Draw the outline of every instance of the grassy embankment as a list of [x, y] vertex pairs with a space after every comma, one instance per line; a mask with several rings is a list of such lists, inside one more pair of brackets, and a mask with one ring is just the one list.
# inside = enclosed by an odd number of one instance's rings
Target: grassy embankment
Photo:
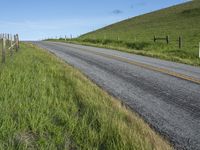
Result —
[[[165, 9], [126, 20], [106, 27], [90, 33], [84, 35], [76, 39], [66, 41], [69, 42], [76, 43], [95, 46], [116, 49], [121, 51], [154, 57], [188, 64], [200, 66], [200, 60], [198, 57], [198, 53], [200, 38], [200, 0], [196, 0], [187, 3]], [[170, 42], [167, 46], [166, 42], [162, 41], [154, 43], [153, 39], [154, 35], [161, 37], [165, 37], [168, 34], [170, 38]], [[179, 50], [178, 41], [178, 37], [181, 36], [183, 40], [183, 47]], [[64, 42], [63, 39], [59, 40]]]
[[91, 82], [77, 70], [61, 61], [50, 53], [27, 44], [21, 44], [21, 48], [19, 52], [14, 55], [13, 60], [8, 60], [5, 65], [0, 64], [0, 112], [0, 149], [149, 149], [171, 149], [168, 143], [158, 135], [141, 119], [135, 114], [123, 106], [118, 100], [114, 99]]

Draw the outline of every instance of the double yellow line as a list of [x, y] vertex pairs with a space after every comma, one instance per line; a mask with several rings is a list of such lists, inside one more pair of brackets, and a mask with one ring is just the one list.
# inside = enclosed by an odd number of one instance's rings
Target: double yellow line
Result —
[[178, 73], [165, 69], [161, 68], [146, 64], [130, 60], [128, 60], [124, 58], [112, 55], [110, 55], [103, 53], [98, 52], [85, 49], [81, 48], [74, 47], [72, 46], [68, 46], [70, 47], [86, 51], [93, 54], [100, 56], [102, 56], [106, 58], [117, 60], [123, 62], [133, 65], [146, 69], [153, 71], [159, 72], [165, 74], [178, 78], [188, 81], [198, 84], [200, 84], [200, 80], [196, 78], [188, 76], [189, 75], [186, 75]]

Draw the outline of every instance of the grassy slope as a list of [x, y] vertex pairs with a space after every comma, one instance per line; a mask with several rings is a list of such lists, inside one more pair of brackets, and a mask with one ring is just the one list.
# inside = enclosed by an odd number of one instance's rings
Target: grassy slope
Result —
[[[83, 44], [97, 45], [101, 47], [105, 47], [112, 48], [124, 51], [133, 53], [161, 58], [180, 62], [195, 65], [200, 65], [200, 59], [198, 59], [198, 48], [200, 40], [200, 0], [193, 1], [183, 4], [162, 10], [140, 16], [127, 20], [114, 24], [93, 32], [87, 34], [82, 36], [78, 39], [76, 41]], [[170, 36], [170, 44], [168, 45], [162, 42], [154, 43], [153, 38], [154, 35], [160, 36], [162, 37], [168, 35]], [[179, 50], [177, 41], [179, 36], [182, 36], [183, 40], [183, 48]]]
[[118, 101], [107, 94], [92, 83], [77, 70], [67, 65], [51, 54], [47, 52], [30, 45], [22, 44], [20, 52], [16, 53], [12, 61], [7, 61], [6, 65], [0, 65], [0, 141], [0, 149], [25, 149], [29, 148], [38, 149], [121, 149], [172, 149], [169, 145], [153, 131], [135, 114], [128, 110]]

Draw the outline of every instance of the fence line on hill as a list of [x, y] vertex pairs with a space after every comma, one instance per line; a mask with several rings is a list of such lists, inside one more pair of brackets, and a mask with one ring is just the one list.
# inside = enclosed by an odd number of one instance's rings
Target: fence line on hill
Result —
[[8, 56], [12, 57], [14, 53], [14, 49], [17, 53], [19, 49], [19, 35], [17, 34], [14, 35], [2, 33], [1, 35], [0, 33], [0, 42], [2, 46], [1, 47], [1, 53], [2, 59], [2, 63], [5, 63], [6, 61], [6, 56]]

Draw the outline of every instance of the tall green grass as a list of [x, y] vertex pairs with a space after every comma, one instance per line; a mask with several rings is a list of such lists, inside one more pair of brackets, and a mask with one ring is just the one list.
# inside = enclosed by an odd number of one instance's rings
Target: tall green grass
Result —
[[117, 100], [107, 94], [92, 83], [77, 70], [67, 65], [51, 54], [45, 51], [28, 44], [21, 44], [20, 52], [15, 54], [12, 61], [9, 61], [5, 64], [0, 64], [0, 149], [110, 149], [158, 149], [172, 149], [169, 145], [135, 114], [127, 109]]

